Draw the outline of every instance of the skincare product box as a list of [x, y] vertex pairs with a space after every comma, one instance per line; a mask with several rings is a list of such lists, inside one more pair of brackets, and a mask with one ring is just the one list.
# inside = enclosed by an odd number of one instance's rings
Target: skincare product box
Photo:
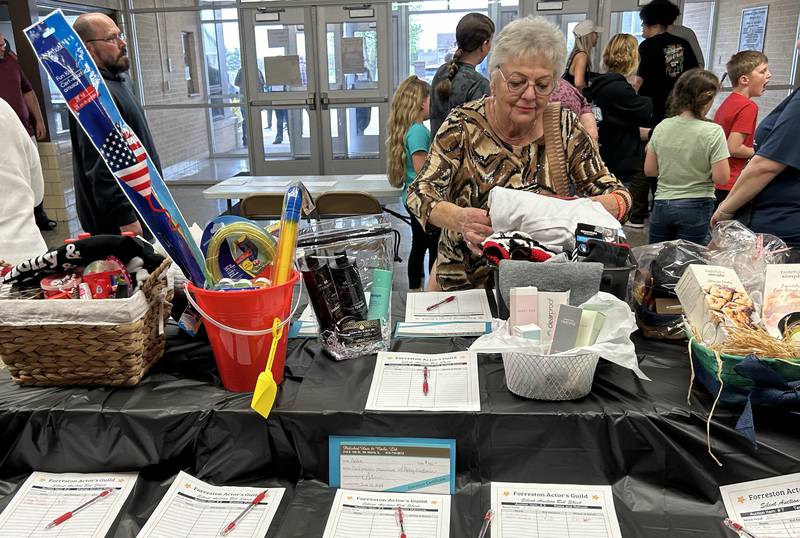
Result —
[[517, 326], [538, 323], [538, 291], [536, 287], [512, 287], [509, 291], [509, 311], [510, 315], [509, 322], [509, 330], [511, 331]]
[[690, 265], [681, 277], [676, 286], [675, 291], [689, 322], [700, 335], [705, 344], [715, 344], [724, 341], [727, 336], [724, 330], [725, 325], [750, 329], [754, 326], [752, 318], [754, 306], [737, 275], [733, 269], [720, 266], [698, 265]]
[[553, 354], [571, 350], [575, 348], [580, 326], [583, 310], [578, 307], [574, 307], [567, 304], [560, 304], [557, 309], [557, 315], [555, 325], [553, 331], [553, 336], [550, 348], [549, 353]]
[[532, 324], [518, 325], [513, 327], [513, 335], [517, 337], [532, 340], [537, 342], [541, 340], [541, 330], [539, 326], [535, 324], [531, 323]]
[[761, 319], [769, 334], [777, 338], [783, 338], [787, 323], [791, 315], [800, 313], [800, 264], [773, 264], [766, 267], [765, 281]]
[[583, 309], [580, 322], [577, 338], [576, 337], [575, 347], [581, 347], [590, 346], [595, 343], [600, 332], [606, 321], [606, 316], [602, 312]]
[[569, 291], [561, 292], [549, 292], [539, 291], [538, 296], [538, 324], [541, 329], [541, 342], [550, 342], [553, 338], [553, 330], [555, 325], [558, 307], [562, 304], [568, 304], [569, 300]]

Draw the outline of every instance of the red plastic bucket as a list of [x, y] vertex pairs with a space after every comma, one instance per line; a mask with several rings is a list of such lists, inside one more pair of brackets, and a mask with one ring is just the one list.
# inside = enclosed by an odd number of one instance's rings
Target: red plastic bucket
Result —
[[[253, 392], [260, 372], [264, 370], [273, 338], [271, 329], [274, 318], [278, 317], [283, 322], [288, 322], [291, 312], [293, 288], [299, 277], [296, 271], [291, 279], [282, 285], [252, 290], [221, 291], [201, 289], [191, 283], [187, 283], [187, 293], [195, 298], [189, 300], [198, 306], [201, 314], [206, 320], [205, 324], [214, 356], [225, 388], [237, 392]], [[271, 372], [277, 384], [283, 382], [288, 331], [286, 327], [278, 344]]]

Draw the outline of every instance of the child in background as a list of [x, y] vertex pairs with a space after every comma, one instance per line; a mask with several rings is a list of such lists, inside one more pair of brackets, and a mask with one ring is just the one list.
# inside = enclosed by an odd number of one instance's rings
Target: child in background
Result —
[[[426, 160], [431, 142], [431, 134], [422, 122], [429, 118], [430, 110], [430, 85], [413, 74], [398, 86], [392, 101], [387, 129], [389, 134], [386, 142], [388, 157], [388, 176], [390, 184], [395, 187], [403, 187], [402, 202], [405, 207], [408, 188], [413, 181]], [[408, 263], [409, 290], [414, 291], [421, 290], [423, 285], [425, 252], [429, 252], [428, 269], [430, 270], [437, 256], [439, 233], [426, 233], [419, 222], [406, 207], [411, 218], [412, 242]]]
[[754, 155], [754, 136], [759, 108], [752, 99], [763, 95], [766, 86], [771, 77], [767, 56], [758, 51], [742, 51], [733, 55], [731, 59], [726, 65], [727, 74], [733, 86], [733, 91], [721, 104], [714, 117], [714, 121], [722, 127], [726, 138], [729, 152], [730, 178], [726, 184], [717, 186], [715, 193], [717, 206], [725, 199], [748, 160]]
[[656, 126], [646, 150], [644, 170], [648, 176], [658, 177], [654, 208], [651, 217], [649, 243], [681, 239], [703, 245], [707, 243], [710, 218], [715, 206], [714, 185], [727, 184], [730, 173], [728, 161], [729, 153], [724, 133], [721, 127], [705, 118], [719, 89], [719, 80], [715, 74], [707, 70], [693, 69], [683, 73], [676, 83], [668, 103], [670, 116]]

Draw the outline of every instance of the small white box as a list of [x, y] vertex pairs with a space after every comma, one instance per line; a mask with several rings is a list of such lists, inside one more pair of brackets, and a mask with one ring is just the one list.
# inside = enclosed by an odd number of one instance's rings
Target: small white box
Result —
[[531, 324], [522, 325], [518, 325], [513, 327], [513, 335], [517, 337], [536, 341], [540, 341], [541, 337], [541, 330], [539, 326], [531, 323]]

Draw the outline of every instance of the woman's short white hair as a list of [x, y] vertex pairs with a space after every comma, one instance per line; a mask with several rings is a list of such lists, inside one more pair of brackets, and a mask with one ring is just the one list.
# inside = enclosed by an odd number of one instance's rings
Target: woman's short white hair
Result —
[[505, 63], [511, 61], [517, 61], [523, 63], [534, 58], [540, 58], [550, 65], [556, 78], [560, 77], [565, 65], [567, 52], [565, 39], [560, 29], [554, 24], [541, 17], [528, 16], [523, 18], [519, 18], [506, 25], [494, 40], [491, 51], [491, 69], [492, 73]]

